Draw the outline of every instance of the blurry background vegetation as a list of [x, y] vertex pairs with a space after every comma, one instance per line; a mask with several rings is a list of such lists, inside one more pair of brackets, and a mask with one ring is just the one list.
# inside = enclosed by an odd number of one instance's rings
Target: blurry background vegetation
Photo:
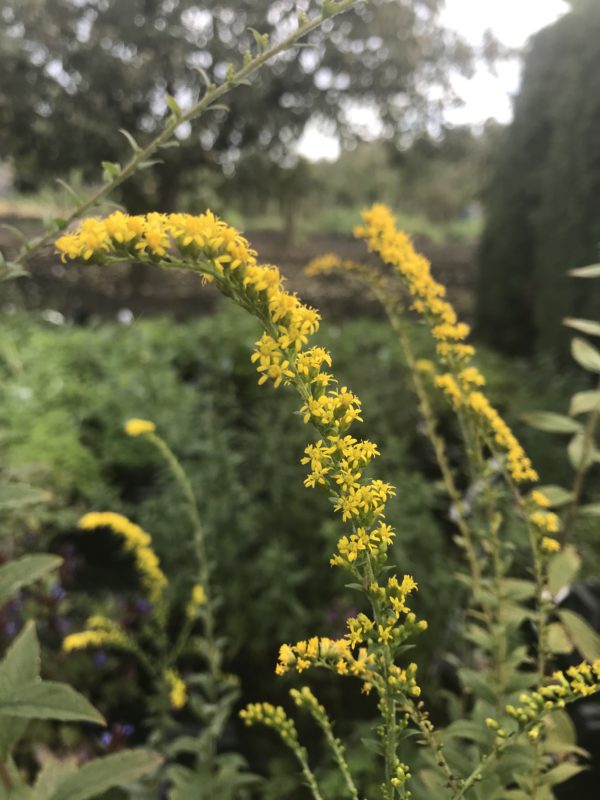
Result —
[[[443, 109], [453, 101], [450, 76], [471, 73], [476, 58], [502, 57], [502, 46], [490, 38], [480, 53], [438, 24], [439, 0], [371, 1], [310, 36], [309, 47], [296, 49], [266, 69], [253, 87], [232, 93], [228, 110], [209, 114], [196, 128], [182, 130], [178, 147], [161, 152], [165, 162], [139, 174], [114, 199], [132, 211], [213, 209], [245, 230], [264, 258], [281, 264], [293, 287], [324, 312], [322, 342], [333, 351], [338, 373], [364, 399], [367, 436], [384, 445], [380, 471], [400, 489], [392, 507], [399, 531], [394, 561], [414, 573], [421, 586], [419, 610], [431, 620], [431, 632], [418, 643], [429, 687], [452, 686], [451, 654], [457, 646], [445, 609], [461, 607], [449, 579], [456, 554], [444, 499], [393, 336], [373, 305], [340, 281], [309, 283], [300, 274], [306, 260], [328, 248], [356, 258], [349, 233], [362, 205], [387, 201], [430, 257], [461, 311], [475, 326], [491, 396], [524, 441], [545, 483], [565, 482], [569, 474], [562, 441], [523, 427], [521, 414], [541, 407], [563, 412], [575, 387], [592, 388], [562, 360], [568, 338], [559, 327], [562, 315], [600, 317], [600, 298], [564, 276], [566, 269], [599, 260], [600, 226], [600, 4], [594, 0], [573, 0], [571, 12], [532, 39], [526, 53], [523, 83], [510, 126], [449, 127]], [[229, 667], [241, 675], [244, 701], [283, 698], [284, 686], [272, 676], [277, 645], [313, 630], [337, 636], [351, 607], [340, 577], [326, 565], [337, 531], [325, 498], [302, 489], [305, 430], [293, 413], [293, 399], [258, 386], [248, 357], [256, 332], [251, 322], [190, 282], [149, 270], [74, 270], [47, 253], [31, 262], [31, 276], [2, 289], [0, 331], [0, 440], [3, 482], [25, 482], [48, 493], [44, 501], [16, 514], [4, 504], [0, 546], [6, 558], [25, 549], [58, 552], [66, 559], [61, 578], [49, 594], [27, 595], [0, 611], [0, 627], [8, 642], [33, 606], [42, 617], [49, 672], [68, 676], [109, 717], [110, 729], [101, 742], [91, 733], [58, 732], [68, 746], [114, 749], [144, 738], [144, 689], [132, 663], [104, 654], [82, 654], [65, 662], [57, 652], [64, 633], [78, 628], [90, 609], [112, 604], [128, 625], [145, 613], [131, 568], [108, 537], [82, 537], [75, 528], [80, 513], [105, 508], [129, 514], [152, 533], [176, 594], [187, 578], [190, 542], [179, 497], [150, 449], [123, 436], [122, 423], [131, 415], [152, 418], [189, 471], [195, 486], [224, 594], [221, 623], [229, 642]], [[186, 108], [200, 92], [199, 68], [217, 83], [252, 41], [248, 26], [280, 36], [298, 4], [282, 0], [44, 0], [3, 0], [0, 10], [0, 160], [13, 179], [0, 200], [0, 217], [34, 235], [43, 216], [62, 217], [71, 199], [53, 181], [60, 176], [84, 194], [95, 184], [101, 160], [123, 161], [129, 148], [120, 127], [144, 142], [167, 118], [167, 93]], [[273, 757], [269, 738], [255, 735], [242, 741], [255, 769], [278, 774], [276, 797], [293, 796], [295, 771]], [[297, 156], [295, 146], [308, 122], [337, 135], [344, 149], [338, 161], [312, 163]], [[599, 575], [597, 532], [591, 521], [578, 530], [588, 580]], [[351, 698], [324, 681], [322, 691], [334, 711]], [[0, 244], [8, 256], [18, 243], [10, 231], [1, 231]], [[444, 430], [454, 459], [454, 432], [441, 407]], [[378, 125], [360, 125], [356, 109], [367, 109]], [[369, 702], [360, 700], [356, 712], [368, 720]], [[227, 746], [245, 735], [234, 725]], [[55, 744], [56, 728], [42, 731]]]

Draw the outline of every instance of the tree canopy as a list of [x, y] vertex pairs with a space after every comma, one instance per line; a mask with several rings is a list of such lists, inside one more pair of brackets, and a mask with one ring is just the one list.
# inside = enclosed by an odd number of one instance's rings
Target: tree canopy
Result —
[[[216, 84], [225, 78], [229, 62], [239, 64], [245, 51], [255, 46], [251, 27], [276, 39], [290, 29], [298, 11], [309, 10], [309, 0], [16, 0], [3, 0], [0, 33], [0, 155], [14, 162], [20, 187], [29, 188], [76, 168], [93, 178], [100, 160], [120, 161], [128, 145], [117, 129], [124, 128], [141, 140], [158, 129], [168, 114], [167, 95], [173, 95], [184, 108], [203, 92], [202, 70]], [[183, 128], [179, 148], [164, 152], [165, 163], [129, 185], [128, 201], [138, 208], [150, 199], [168, 207], [194, 175], [194, 169], [216, 164], [230, 171], [242, 155], [257, 149], [281, 164], [309, 119], [317, 119], [348, 141], [361, 135], [352, 122], [352, 108], [367, 105], [380, 119], [387, 136], [421, 128], [440, 108], [432, 99], [448, 92], [450, 70], [469, 67], [470, 50], [457, 36], [441, 28], [437, 19], [441, 0], [369, 0], [313, 33], [302, 47], [290, 51], [265, 68], [252, 90], [240, 89], [231, 96], [229, 113], [216, 111], [202, 119], [193, 131]]]
[[487, 224], [481, 247], [477, 323], [481, 334], [494, 346], [510, 353], [524, 353], [536, 347], [559, 353], [564, 352], [569, 338], [556, 322], [565, 316], [596, 317], [600, 314], [600, 296], [587, 285], [565, 275], [568, 269], [598, 260], [600, 244], [600, 95], [597, 88], [600, 71], [600, 5], [594, 0], [575, 0], [571, 12], [535, 36], [526, 59], [522, 88], [516, 100], [514, 119], [498, 149], [496, 165], [487, 194]]

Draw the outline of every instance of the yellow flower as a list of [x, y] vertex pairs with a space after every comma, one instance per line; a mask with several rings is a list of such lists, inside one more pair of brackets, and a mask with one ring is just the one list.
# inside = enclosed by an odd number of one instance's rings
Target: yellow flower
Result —
[[544, 536], [541, 541], [541, 546], [544, 551], [551, 553], [559, 552], [561, 549], [560, 541], [559, 543], [555, 538]]
[[170, 669], [165, 672], [165, 677], [169, 690], [169, 697], [172, 708], [178, 710], [184, 707], [187, 701], [187, 689], [185, 683], [174, 669]]
[[155, 432], [156, 426], [152, 421], [136, 418], [128, 420], [125, 424], [125, 431], [128, 436], [135, 437], [149, 433]]

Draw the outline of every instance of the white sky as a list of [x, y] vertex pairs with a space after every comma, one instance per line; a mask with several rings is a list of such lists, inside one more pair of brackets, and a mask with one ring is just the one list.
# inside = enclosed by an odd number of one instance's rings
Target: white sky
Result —
[[[513, 47], [522, 47], [531, 35], [554, 21], [569, 8], [564, 0], [447, 0], [442, 15], [442, 23], [449, 28], [457, 30], [462, 36], [475, 45], [481, 44], [486, 30], [491, 30], [503, 44]], [[495, 76], [481, 64], [472, 80], [456, 78], [455, 88], [465, 105], [447, 113], [448, 122], [456, 124], [478, 124], [492, 117], [504, 122], [509, 122], [512, 112], [511, 98], [519, 88], [521, 69], [519, 61], [498, 63]], [[336, 138], [324, 134], [311, 124], [305, 132], [298, 146], [299, 152], [312, 160], [322, 158], [335, 159], [340, 152]]]

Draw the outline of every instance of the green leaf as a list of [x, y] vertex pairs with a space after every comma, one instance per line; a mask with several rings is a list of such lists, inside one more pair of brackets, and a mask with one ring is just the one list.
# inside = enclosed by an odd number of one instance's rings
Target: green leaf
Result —
[[523, 415], [523, 420], [531, 426], [539, 430], [554, 433], [575, 433], [581, 431], [581, 424], [569, 417], [551, 412], [540, 412], [533, 412]]
[[578, 514], [585, 517], [593, 517], [600, 516], [600, 503], [593, 503], [580, 506], [578, 509]]
[[[34, 681], [39, 677], [40, 667], [40, 650], [34, 623], [28, 622], [9, 648], [3, 660], [0, 664], [0, 681], [15, 686]], [[6, 760], [25, 732], [28, 724], [27, 720], [15, 718], [4, 718], [3, 723], [0, 727], [0, 759]]]
[[594, 372], [600, 372], [600, 353], [592, 344], [585, 340], [580, 338], [575, 338], [572, 342], [571, 351], [574, 359], [586, 370]]
[[551, 623], [547, 629], [547, 642], [550, 652], [554, 654], [569, 654], [573, 651], [574, 647], [573, 643], [563, 625], [559, 623]]
[[269, 41], [269, 33], [261, 34], [255, 29], [250, 27], [247, 29], [251, 32], [260, 52], [262, 52], [268, 47]]
[[539, 491], [543, 493], [548, 499], [552, 508], [558, 508], [569, 504], [574, 498], [573, 493], [557, 485], [547, 485], [545, 486], [540, 486]]
[[23, 587], [32, 583], [61, 565], [62, 559], [49, 555], [34, 555], [23, 557], [8, 563], [0, 567], [0, 608]]
[[572, 269], [568, 273], [570, 276], [582, 278], [595, 278], [600, 277], [600, 264], [595, 264], [584, 267]]
[[591, 390], [577, 393], [571, 398], [569, 413], [572, 416], [579, 414], [600, 410], [600, 390]]
[[69, 686], [65, 684], [46, 681], [31, 681], [16, 687], [7, 682], [2, 681], [0, 685], [0, 716], [15, 716], [31, 719], [50, 719], [66, 721], [84, 721], [105, 724], [103, 717], [84, 697]]
[[600, 657], [600, 636], [585, 620], [575, 613], [566, 609], [558, 609], [557, 614], [567, 631], [574, 644], [584, 658], [589, 661], [592, 662]]
[[37, 775], [34, 787], [34, 794], [35, 800], [49, 800], [54, 794], [57, 787], [69, 776], [77, 772], [78, 766], [77, 758], [72, 755], [71, 757], [60, 759], [49, 757], [44, 762], [42, 767]]
[[131, 133], [129, 133], [125, 128], [119, 128], [119, 132], [126, 138], [134, 153], [138, 153], [141, 152], [141, 148]]
[[14, 510], [40, 503], [47, 502], [51, 496], [48, 492], [32, 487], [25, 483], [14, 483], [8, 482], [0, 486], [0, 509], [7, 510]]
[[574, 469], [578, 470], [582, 468], [586, 469], [595, 461], [598, 456], [598, 452], [593, 445], [587, 444], [583, 433], [578, 433], [570, 442], [567, 449], [570, 462]]
[[566, 318], [562, 321], [564, 325], [579, 331], [585, 334], [595, 336], [600, 336], [600, 322], [584, 319]]
[[124, 786], [144, 776], [155, 772], [162, 763], [163, 759], [159, 754], [148, 750], [134, 750], [134, 751], [119, 753], [95, 759], [85, 764], [75, 773], [68, 776], [59, 784], [48, 800], [85, 800], [96, 797], [111, 788]]
[[112, 181], [116, 179], [121, 175], [121, 169], [120, 164], [106, 161], [100, 162], [104, 172], [104, 178], [108, 181]]
[[570, 585], [578, 574], [581, 567], [581, 559], [576, 549], [571, 545], [567, 545], [549, 561], [548, 576], [549, 588], [554, 596], [563, 588]]
[[542, 779], [543, 784], [553, 786], [563, 783], [588, 768], [587, 767], [574, 763], [564, 762], [545, 773]]

